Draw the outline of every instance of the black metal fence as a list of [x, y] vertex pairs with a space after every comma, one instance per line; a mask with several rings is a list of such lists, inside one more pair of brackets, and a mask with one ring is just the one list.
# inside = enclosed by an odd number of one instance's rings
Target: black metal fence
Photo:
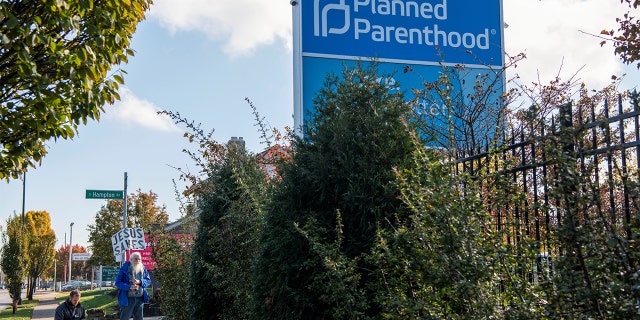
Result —
[[557, 115], [546, 120], [533, 119], [504, 133], [500, 143], [483, 151], [459, 156], [456, 162], [458, 173], [465, 172], [473, 176], [494, 177], [483, 181], [482, 187], [487, 207], [491, 212], [496, 230], [505, 231], [505, 243], [516, 243], [525, 237], [538, 242], [543, 250], [548, 246], [549, 234], [569, 215], [574, 215], [577, 222], [595, 218], [608, 227], [617, 229], [627, 238], [631, 236], [629, 226], [633, 216], [638, 210], [638, 193], [637, 183], [640, 179], [640, 102], [637, 93], [631, 93], [628, 99], [618, 98], [616, 103], [605, 103], [600, 106], [574, 106], [570, 103], [560, 106]]

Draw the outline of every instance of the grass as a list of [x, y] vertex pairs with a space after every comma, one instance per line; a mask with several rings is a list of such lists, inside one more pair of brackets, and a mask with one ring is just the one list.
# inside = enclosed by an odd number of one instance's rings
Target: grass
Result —
[[[116, 309], [113, 308], [117, 306], [117, 297], [108, 294], [116, 290], [114, 289], [104, 289], [102, 290], [95, 290], [85, 291], [81, 292], [81, 299], [80, 301], [82, 305], [87, 311], [91, 309], [100, 309], [104, 310], [108, 314], [116, 313]], [[66, 295], [61, 299], [66, 299], [67, 295]]]
[[[93, 290], [81, 291], [81, 299], [80, 301], [85, 310], [96, 309], [100, 309], [105, 310], [106, 314], [113, 314], [117, 312], [117, 299], [109, 294], [116, 289], [104, 289], [102, 290]], [[18, 306], [15, 316], [12, 312], [12, 307], [10, 306], [0, 313], [0, 319], [25, 320], [30, 320], [35, 306], [39, 303], [39, 299], [28, 300], [23, 299], [22, 304]], [[70, 296], [68, 292], [64, 292], [56, 295], [56, 300], [60, 303]], [[92, 320], [89, 316], [86, 320]]]
[[34, 307], [38, 304], [39, 300], [37, 298], [32, 300], [23, 300], [21, 305], [17, 306], [16, 314], [12, 314], [13, 310], [11, 306], [10, 306], [0, 313], [0, 319], [28, 320], [30, 320], [33, 312]]
[[[106, 315], [114, 314], [117, 313], [117, 299], [115, 295], [111, 295], [116, 289], [103, 289], [101, 290], [93, 290], [81, 291], [81, 297], [80, 302], [87, 312], [90, 310], [95, 309], [104, 310]], [[56, 300], [64, 301], [68, 297], [68, 293], [64, 293], [56, 296]], [[88, 315], [86, 320], [92, 320], [93, 318]]]

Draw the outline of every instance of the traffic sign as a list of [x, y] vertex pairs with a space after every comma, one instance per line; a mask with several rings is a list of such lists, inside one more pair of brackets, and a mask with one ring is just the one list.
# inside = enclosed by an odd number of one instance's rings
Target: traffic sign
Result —
[[90, 259], [91, 255], [90, 253], [72, 253], [72, 261], [85, 261]]
[[105, 266], [101, 266], [101, 281], [115, 281], [118, 273], [119, 271], [119, 267], [113, 266], [114, 267]]
[[86, 190], [86, 199], [123, 199], [124, 197], [124, 192], [121, 190]]

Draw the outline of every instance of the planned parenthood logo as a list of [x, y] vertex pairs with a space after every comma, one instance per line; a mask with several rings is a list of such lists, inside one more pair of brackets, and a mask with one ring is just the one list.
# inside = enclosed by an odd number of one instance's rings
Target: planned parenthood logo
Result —
[[315, 54], [350, 57], [373, 57], [414, 62], [426, 61], [439, 62], [443, 57], [451, 63], [502, 65], [501, 0], [470, 1], [466, 0], [313, 0], [302, 2], [302, 18], [303, 52]]
[[[340, 0], [340, 3], [336, 4], [327, 4], [321, 8], [320, 5], [321, 0], [314, 0], [314, 36], [320, 36], [327, 37], [328, 33], [337, 34], [343, 34], [347, 32], [350, 28], [350, 6], [345, 3], [345, 0]], [[328, 28], [328, 21], [327, 17], [330, 10], [334, 10], [343, 12], [344, 16], [344, 25], [340, 28]]]

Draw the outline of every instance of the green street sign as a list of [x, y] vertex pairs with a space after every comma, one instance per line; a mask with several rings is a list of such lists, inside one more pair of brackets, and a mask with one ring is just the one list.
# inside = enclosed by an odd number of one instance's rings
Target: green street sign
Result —
[[101, 280], [104, 281], [115, 281], [117, 277], [117, 275], [119, 271], [119, 267], [111, 267], [103, 266], [101, 272]]
[[124, 192], [121, 190], [86, 190], [86, 199], [123, 199], [124, 197]]

